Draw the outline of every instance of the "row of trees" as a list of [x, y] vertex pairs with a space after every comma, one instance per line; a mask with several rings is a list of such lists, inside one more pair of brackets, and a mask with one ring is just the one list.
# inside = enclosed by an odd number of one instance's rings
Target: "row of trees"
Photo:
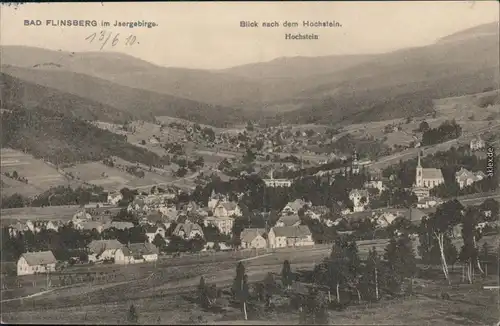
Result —
[[429, 128], [423, 132], [422, 141], [422, 145], [426, 146], [444, 142], [454, 139], [458, 138], [461, 134], [462, 130], [461, 126], [457, 124], [455, 120], [448, 121], [443, 122], [439, 127], [435, 128]]
[[106, 202], [107, 196], [102, 187], [96, 186], [81, 186], [74, 189], [68, 186], [56, 186], [58, 187], [53, 187], [37, 196], [31, 199], [23, 196], [20, 194], [16, 193], [10, 196], [4, 197], [3, 196], [1, 208], [17, 208], [30, 206], [31, 207], [59, 206], [66, 205], [78, 205], [82, 206], [92, 202]]

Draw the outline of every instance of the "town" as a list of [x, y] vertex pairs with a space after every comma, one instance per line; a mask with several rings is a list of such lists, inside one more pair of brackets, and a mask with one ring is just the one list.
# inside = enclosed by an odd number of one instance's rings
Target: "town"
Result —
[[[498, 321], [500, 262], [500, 197], [498, 171], [500, 135], [499, 43], [498, 2], [484, 1], [471, 4], [459, 3], [408, 2], [403, 5], [319, 2], [286, 4], [261, 2], [193, 4], [183, 3], [98, 3], [2, 4], [1, 19], [4, 27], [1, 31], [1, 91], [0, 205], [1, 249], [0, 253], [1, 324], [216, 325], [291, 325], [496, 325]], [[52, 13], [71, 9], [71, 19], [55, 28], [29, 28], [39, 22], [57, 22]], [[89, 12], [108, 29], [99, 31], [76, 28], [72, 22], [89, 22]], [[314, 42], [283, 40], [283, 34], [299, 39], [312, 34]], [[413, 17], [426, 17], [425, 24]]]
[[[117, 266], [105, 281], [112, 283], [122, 265], [164, 264], [192, 256], [196, 261], [208, 257], [231, 257], [237, 252], [249, 259], [262, 259], [289, 249], [307, 254], [313, 249], [325, 253], [332, 244], [348, 248], [351, 240], [362, 260], [376, 254], [382, 257], [394, 241], [408, 241], [405, 254], [427, 263], [440, 259], [433, 245], [446, 250], [447, 263], [470, 262], [470, 256], [464, 256], [464, 223], [473, 223], [476, 254], [491, 271], [497, 268], [490, 255], [500, 247], [497, 242], [499, 205], [496, 176], [487, 176], [483, 171], [487, 164], [487, 142], [476, 136], [466, 145], [429, 155], [419, 146], [416, 157], [408, 161], [388, 166], [381, 171], [371, 171], [369, 163], [363, 163], [357, 151], [304, 167], [304, 162], [290, 169], [286, 164], [272, 165], [270, 169], [260, 168], [264, 175], [251, 170], [222, 180], [215, 174], [189, 191], [173, 186], [136, 189], [123, 188], [115, 191], [107, 191], [97, 186], [81, 186], [73, 196], [64, 188], [51, 191], [51, 201], [65, 206], [51, 206], [44, 194], [34, 199], [21, 199], [21, 204], [40, 211], [65, 207], [65, 218], [24, 219], [22, 213], [26, 208], [6, 208], [2, 210], [2, 256], [4, 261], [17, 261], [10, 270], [4, 267], [3, 297], [8, 298], [24, 286], [45, 291], [83, 282], [84, 278], [73, 278], [83, 266], [87, 266], [88, 280], [98, 278], [100, 266]], [[447, 223], [442, 237], [425, 244], [422, 237], [433, 236], [425, 226], [448, 217], [447, 208], [464, 217]], [[22, 278], [29, 275], [47, 275], [46, 279], [42, 278], [26, 286]], [[4, 205], [16, 206], [16, 198], [4, 198]], [[274, 178], [275, 168], [280, 170], [280, 178]], [[252, 165], [255, 159], [246, 163], [245, 168]], [[447, 280], [450, 273], [443, 267]], [[11, 177], [21, 178], [12, 173]]]

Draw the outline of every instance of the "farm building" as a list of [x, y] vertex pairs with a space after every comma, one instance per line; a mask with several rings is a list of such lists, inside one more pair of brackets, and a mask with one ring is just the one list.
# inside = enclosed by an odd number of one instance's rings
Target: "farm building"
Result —
[[265, 238], [263, 237], [265, 233], [265, 229], [251, 228], [247, 228], [242, 231], [240, 236], [241, 242], [241, 247], [245, 249], [250, 248], [266, 248], [267, 246], [267, 242]]
[[115, 255], [117, 251], [123, 247], [123, 246], [119, 241], [115, 240], [95, 240], [88, 244], [87, 248], [89, 252], [89, 262], [94, 262], [98, 261], [115, 259]]
[[129, 244], [116, 251], [115, 256], [115, 263], [120, 264], [131, 264], [158, 261], [158, 248], [152, 244], [147, 242], [145, 243], [139, 243]]
[[41, 252], [29, 252], [22, 254], [17, 263], [17, 275], [31, 275], [37, 273], [44, 273], [56, 271], [55, 270], [57, 260], [56, 259], [51, 251], [43, 251]]
[[301, 246], [311, 246], [315, 244], [312, 238], [312, 234], [308, 226], [304, 225], [298, 225], [300, 226], [284, 227], [273, 227], [268, 235], [269, 246], [272, 248], [288, 247]]

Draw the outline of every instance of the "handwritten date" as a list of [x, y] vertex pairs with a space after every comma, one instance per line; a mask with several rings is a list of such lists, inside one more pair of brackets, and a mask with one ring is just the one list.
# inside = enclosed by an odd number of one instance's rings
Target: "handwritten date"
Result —
[[100, 50], [103, 50], [107, 46], [116, 47], [120, 42], [126, 46], [131, 46], [135, 44], [140, 44], [137, 40], [136, 36], [131, 34], [125, 37], [121, 36], [120, 33], [115, 33], [106, 31], [102, 31], [93, 33], [84, 39], [90, 43], [96, 42], [94, 43], [100, 44]]

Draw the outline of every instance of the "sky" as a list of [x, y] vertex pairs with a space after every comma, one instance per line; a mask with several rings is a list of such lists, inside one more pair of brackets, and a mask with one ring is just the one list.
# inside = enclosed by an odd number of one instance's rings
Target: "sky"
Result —
[[[255, 62], [268, 61], [281, 57], [379, 53], [404, 48], [431, 44], [441, 37], [481, 24], [499, 21], [499, 1], [433, 1], [365, 2], [233, 2], [225, 1], [215, 2], [87, 3], [37, 3], [23, 4], [16, 8], [2, 5], [0, 16], [0, 44], [33, 46], [51, 49], [76, 52], [85, 51], [119, 51], [163, 66], [208, 69], [220, 69]], [[47, 20], [83, 20], [110, 21], [111, 27], [52, 26], [47, 24]], [[337, 21], [342, 27], [288, 28], [282, 27], [283, 21], [295, 21], [302, 25], [303, 20], [314, 21]], [[111, 26], [118, 20], [124, 22], [144, 21], [155, 22], [158, 26], [151, 28], [132, 28]], [[285, 34], [317, 34], [319, 39], [307, 40], [285, 40]], [[255, 21], [261, 25], [257, 28], [240, 28], [240, 21]], [[279, 21], [280, 27], [261, 27], [262, 22]], [[25, 21], [41, 21], [41, 26], [25, 25]], [[100, 32], [105, 37], [99, 42]]]

